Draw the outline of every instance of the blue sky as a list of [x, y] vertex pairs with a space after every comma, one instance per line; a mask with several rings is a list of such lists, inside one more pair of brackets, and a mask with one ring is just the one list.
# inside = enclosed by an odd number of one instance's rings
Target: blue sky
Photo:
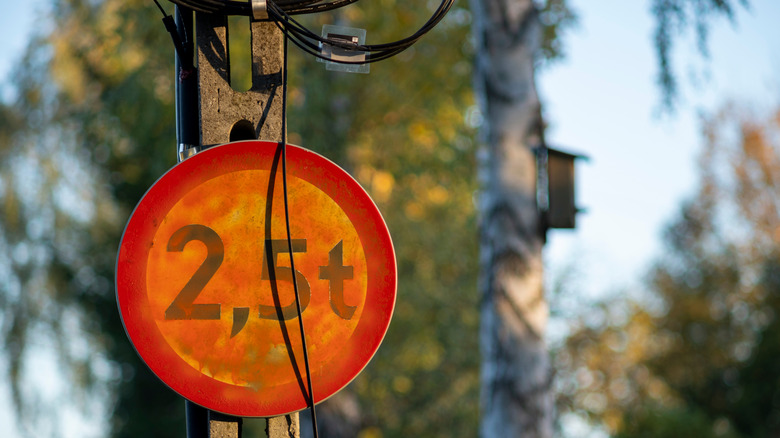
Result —
[[[734, 25], [722, 18], [712, 26], [709, 60], [698, 55], [693, 34], [678, 40], [674, 59], [681, 86], [680, 106], [673, 117], [658, 115], [660, 93], [655, 84], [656, 60], [652, 43], [653, 20], [649, 12], [649, 1], [602, 0], [598, 1], [573, 0], [572, 5], [580, 13], [580, 26], [569, 34], [566, 41], [567, 59], [541, 73], [539, 83], [546, 117], [551, 126], [547, 137], [550, 144], [590, 155], [591, 161], [577, 166], [579, 205], [589, 210], [579, 216], [577, 231], [553, 231], [546, 249], [547, 270], [552, 277], [573, 263], [584, 276], [574, 287], [591, 296], [603, 296], [616, 290], [636, 286], [653, 257], [660, 254], [662, 226], [674, 217], [682, 200], [693, 194], [696, 186], [695, 160], [701, 145], [699, 115], [713, 113], [730, 99], [736, 99], [765, 110], [778, 103], [780, 63], [780, 2], [773, 0], [753, 0], [749, 11], [740, 11]], [[691, 81], [691, 76], [704, 77], [703, 81]]]
[[[655, 85], [656, 63], [652, 41], [653, 20], [649, 12], [649, 0], [569, 0], [580, 15], [580, 24], [565, 37], [566, 59], [539, 72], [539, 85], [545, 115], [550, 127], [547, 138], [551, 145], [590, 156], [591, 160], [578, 166], [578, 203], [589, 211], [578, 216], [578, 230], [552, 232], [545, 252], [549, 276], [555, 276], [573, 264], [582, 275], [574, 287], [588, 297], [603, 297], [616, 290], [635, 287], [652, 259], [660, 253], [660, 235], [663, 225], [674, 217], [681, 201], [694, 193], [696, 181], [695, 160], [701, 143], [698, 114], [714, 112], [732, 98], [766, 110], [779, 103], [780, 91], [780, 0], [753, 0], [750, 11], [739, 11], [735, 26], [723, 19], [714, 24], [710, 39], [711, 57], [707, 61], [698, 56], [693, 35], [679, 40], [674, 58], [682, 87], [681, 102], [674, 117], [658, 117], [659, 91]], [[0, 16], [0, 37], [4, 43], [0, 58], [0, 77], [7, 77], [33, 26], [34, 12], [44, 4], [43, 0], [21, 1], [4, 0], [3, 12]], [[0, 397], [0, 421], [9, 425], [9, 411]], [[708, 78], [697, 85], [688, 79], [693, 75]]]
[[[3, 41], [2, 48], [0, 52], [0, 79], [5, 79], [11, 74], [14, 62], [17, 60], [24, 48], [29, 37], [36, 25], [34, 21], [35, 13], [45, 3], [41, 0], [22, 1], [4, 0], [2, 7], [3, 11], [0, 15], [0, 41]], [[1, 87], [0, 92], [7, 96], [7, 87]]]

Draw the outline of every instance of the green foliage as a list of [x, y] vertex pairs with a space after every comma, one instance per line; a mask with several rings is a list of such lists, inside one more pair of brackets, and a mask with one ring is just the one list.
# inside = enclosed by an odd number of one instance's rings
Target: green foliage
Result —
[[736, 429], [743, 431], [745, 436], [757, 437], [766, 436], [776, 436], [780, 431], [780, 374], [777, 370], [777, 359], [780, 354], [780, 319], [777, 315], [780, 308], [780, 259], [775, 255], [766, 261], [760, 283], [766, 296], [765, 311], [771, 311], [775, 314], [766, 327], [761, 331], [750, 358], [740, 371], [737, 386], [743, 390], [730, 408]]
[[735, 14], [735, 5], [749, 6], [749, 0], [653, 0], [651, 10], [656, 20], [656, 27], [654, 33], [654, 41], [659, 67], [657, 82], [661, 90], [663, 107], [667, 110], [672, 110], [678, 95], [678, 84], [672, 63], [672, 53], [675, 38], [679, 37], [690, 25], [694, 26], [699, 50], [704, 57], [708, 57], [708, 37], [710, 21], [719, 16], [723, 16], [733, 21]]
[[[13, 254], [3, 286], [3, 339], [20, 412], [26, 412], [35, 404], [20, 391], [30, 338], [42, 324], [57, 338], [68, 372], [82, 377], [74, 393], [91, 390], [109, 404], [111, 436], [168, 436], [184, 432], [182, 400], [165, 387], [141, 364], [126, 338], [114, 304], [113, 265], [123, 222], [146, 189], [174, 162], [172, 49], [154, 5], [147, 1], [95, 2], [60, 0], [53, 4], [50, 33], [32, 43], [16, 81], [20, 100], [0, 110], [21, 120], [3, 117], [0, 133], [3, 137], [3, 253]], [[291, 60], [290, 138], [335, 160], [358, 177], [379, 204], [394, 237], [399, 266], [399, 296], [394, 321], [379, 354], [353, 386], [366, 414], [364, 429], [386, 436], [431, 435], [473, 436], [476, 430], [478, 369], [475, 284], [476, 256], [473, 203], [473, 129], [465, 125], [464, 114], [471, 104], [468, 32], [469, 12], [457, 7], [446, 21], [425, 40], [396, 59], [374, 66], [371, 76], [348, 76], [323, 71], [323, 65], [301, 57]], [[418, 26], [430, 11], [425, 8], [397, 7], [392, 0], [349, 8], [330, 18], [378, 30], [368, 37], [379, 41], [402, 36]], [[88, 344], [87, 353], [70, 354], [67, 341], [74, 336]], [[65, 312], [75, 312], [80, 332], [60, 323]]]
[[776, 114], [760, 122], [732, 107], [706, 121], [705, 136], [707, 143], [701, 157], [702, 173], [699, 194], [683, 205], [679, 217], [666, 229], [666, 252], [651, 271], [647, 283], [651, 295], [640, 302], [618, 301], [606, 306], [604, 322], [579, 325], [558, 356], [568, 391], [564, 391], [563, 405], [605, 425], [616, 436], [730, 436], [773, 437], [780, 431], [780, 369], [776, 365], [780, 312], [777, 243], [780, 238], [780, 187], [775, 176], [780, 169], [779, 119]]
[[548, 62], [558, 60], [564, 57], [565, 53], [562, 35], [570, 28], [577, 24], [577, 17], [576, 12], [571, 9], [567, 0], [546, 0], [540, 9], [540, 20], [542, 24], [542, 58]]
[[[84, 399], [83, 406], [104, 405], [110, 436], [168, 436], [184, 433], [182, 400], [154, 377], [138, 358], [127, 339], [116, 309], [113, 281], [115, 255], [124, 223], [143, 193], [174, 162], [173, 49], [155, 6], [148, 0], [113, 1], [53, 0], [45, 33], [33, 40], [14, 78], [17, 101], [0, 106], [0, 202], [4, 209], [0, 224], [0, 301], [3, 341], [16, 405], [30, 431], [42, 419], [25, 413], [52, 408], [38, 405], [24, 389], [32, 343], [40, 336], [53, 338], [67, 379], [75, 383], [70, 392], [56, 401]], [[393, 323], [375, 359], [352, 386], [365, 414], [361, 426], [365, 436], [475, 436], [478, 420], [478, 360], [476, 282], [476, 220], [473, 206], [475, 133], [464, 117], [472, 106], [470, 12], [457, 5], [435, 31], [400, 56], [373, 66], [371, 75], [347, 75], [325, 71], [322, 64], [301, 56], [291, 47], [289, 103], [289, 138], [326, 156], [350, 171], [366, 187], [383, 212], [393, 237], [399, 268], [399, 293]], [[424, 23], [432, 8], [407, 0], [359, 3], [330, 14], [303, 18], [314, 30], [326, 22], [368, 28], [370, 43], [405, 37]], [[559, 31], [573, 20], [564, 0], [549, 0], [543, 10], [547, 58], [560, 55]], [[246, 37], [246, 29], [233, 29], [237, 42]]]
[[[326, 155], [351, 171], [375, 199], [384, 216], [393, 237], [399, 268], [399, 291], [393, 322], [378, 354], [352, 386], [358, 397], [365, 416], [363, 430], [375, 436], [446, 435], [469, 436], [476, 435], [478, 388], [478, 355], [475, 281], [476, 239], [472, 194], [475, 189], [473, 130], [464, 123], [464, 113], [471, 104], [467, 10], [456, 8], [440, 27], [417, 45], [396, 58], [371, 66], [371, 75], [347, 75], [326, 71], [312, 59], [296, 60], [291, 97], [291, 139]], [[368, 41], [384, 41], [399, 37], [420, 23], [421, 14], [411, 21], [400, 7], [397, 27], [382, 26], [394, 2], [387, 3], [383, 9], [369, 5], [346, 9], [335, 17], [316, 17], [314, 28], [326, 21], [369, 29]]]
[[[652, 408], [652, 407], [637, 413], [630, 413], [626, 415], [625, 428], [615, 435], [616, 438], [675, 438], [679, 437], [694, 438], [738, 438], [739, 436], [724, 426], [713, 428], [711, 419], [703, 412], [694, 410], [684, 409]], [[728, 423], [719, 423], [725, 425]]]
[[[173, 135], [172, 78], [167, 36], [160, 31], [159, 18], [145, 1], [99, 3], [63, 0], [52, 4], [50, 20], [52, 32], [33, 41], [14, 78], [19, 99], [9, 109], [19, 119], [16, 132], [2, 131], [9, 136], [0, 176], [4, 182], [2, 200], [10, 214], [3, 216], [2, 233], [7, 254], [16, 254], [4, 274], [3, 342], [7, 349], [17, 406], [27, 427], [39, 420], [26, 414], [35, 411], [34, 400], [20, 388], [29, 384], [21, 378], [29, 367], [35, 338], [54, 337], [66, 378], [75, 385], [54, 404], [83, 399], [106, 407], [94, 414], [111, 414], [106, 420], [116, 436], [168, 436], [173, 428], [183, 429], [183, 409], [177, 397], [146, 370], [127, 341], [116, 308], [113, 284], [114, 261], [121, 230], [130, 210], [151, 183], [173, 162]], [[54, 406], [40, 406], [41, 413]]]

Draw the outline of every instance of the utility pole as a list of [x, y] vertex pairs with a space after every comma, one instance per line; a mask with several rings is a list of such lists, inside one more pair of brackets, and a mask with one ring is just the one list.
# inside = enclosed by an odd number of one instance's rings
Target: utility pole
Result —
[[[306, 275], [295, 268], [293, 252], [306, 253], [306, 238], [293, 239], [287, 191], [288, 148], [291, 152], [291, 174], [296, 184], [307, 183], [319, 191], [304, 200], [311, 211], [322, 212], [322, 217], [302, 221], [314, 244], [311, 252], [328, 253], [328, 264], [319, 266], [317, 279], [337, 284], [328, 286], [328, 302], [310, 318], [332, 329], [330, 340], [319, 338], [320, 351], [343, 348], [342, 354], [318, 359], [319, 399], [325, 399], [346, 385], [371, 359], [387, 330], [395, 303], [397, 272], [392, 242], [380, 212], [355, 180], [328, 160], [302, 148], [285, 146], [286, 36], [315, 57], [351, 65], [342, 71], [357, 71], [353, 65], [369, 63], [368, 53], [381, 60], [403, 51], [442, 19], [454, 0], [443, 0], [432, 19], [412, 37], [381, 45], [364, 45], [365, 30], [331, 27], [323, 39], [307, 29], [302, 36], [285, 11], [273, 3], [270, 10], [276, 22], [269, 22], [265, 0], [252, 0], [250, 18], [251, 87], [243, 93], [231, 87], [228, 14], [236, 14], [236, 9], [216, 9], [192, 3], [199, 12], [177, 6], [176, 25], [163, 9], [165, 27], [172, 33], [177, 55], [176, 109], [179, 162], [186, 159], [167, 173], [145, 194], [128, 222], [117, 259], [117, 300], [129, 337], [146, 363], [163, 381], [186, 398], [187, 438], [239, 438], [242, 433], [242, 416], [269, 416], [266, 430], [270, 438], [299, 438], [299, 414], [281, 415], [314, 403], [315, 399], [302, 313], [312, 295]], [[291, 365], [289, 379], [264, 367], [278, 368], [278, 355], [266, 353], [282, 344], [255, 345], [268, 334], [268, 326], [257, 325], [254, 333], [233, 341], [225, 352], [226, 334], [215, 331], [216, 326], [204, 322], [222, 320], [222, 304], [237, 297], [244, 303], [233, 308], [231, 339], [245, 326], [251, 307], [245, 307], [247, 297], [235, 296], [236, 286], [216, 280], [218, 296], [209, 304], [193, 302], [225, 260], [226, 242], [243, 256], [232, 256], [222, 280], [247, 280], [246, 291], [254, 295], [258, 285], [251, 285], [246, 273], [258, 268], [250, 258], [259, 252], [257, 242], [264, 245], [261, 280], [270, 280], [275, 305], [259, 304], [258, 319], [277, 319]], [[192, 240], [205, 244], [206, 258], [192, 275], [168, 255], [180, 252]], [[271, 226], [279, 212], [284, 219], [290, 267], [276, 264], [280, 240], [271, 238]], [[315, 7], [307, 0], [287, 3], [291, 13], [312, 13], [344, 6], [339, 2], [327, 2]], [[292, 283], [298, 315], [289, 315], [289, 306], [281, 306], [276, 281]], [[255, 185], [244, 183], [245, 173], [258, 170], [271, 172], [265, 198]], [[163, 298], [170, 303], [164, 311], [155, 311], [147, 285], [178, 294]], [[298, 356], [284, 321], [298, 316], [302, 355]], [[281, 158], [282, 210], [275, 213], [272, 206], [278, 162]], [[343, 280], [353, 279], [353, 271], [365, 276], [352, 284], [353, 305], [343, 302]], [[265, 203], [264, 232], [247, 225]], [[246, 216], [227, 226], [212, 218], [226, 213]], [[230, 207], [207, 205], [206, 199], [242, 200]], [[226, 381], [212, 373], [227, 370], [236, 378]], [[359, 305], [361, 323], [347, 323]], [[321, 237], [326, 230], [337, 238], [335, 242]], [[304, 360], [306, 383], [297, 356]], [[351, 249], [347, 258], [341, 249], [349, 244]], [[270, 358], [271, 362], [255, 362], [259, 356]], [[316, 433], [316, 419], [312, 405], [312, 422]], [[306, 300], [297, 292], [301, 283]], [[309, 279], [317, 273], [309, 265]], [[198, 153], [216, 144], [223, 146]], [[320, 41], [322, 51], [311, 40]], [[194, 359], [201, 367], [190, 367]], [[265, 241], [254, 240], [264, 234]], [[181, 321], [202, 320], [194, 324]]]
[[[251, 20], [252, 86], [247, 92], [237, 92], [230, 86], [230, 67], [227, 16], [195, 12], [196, 34], [193, 45], [192, 31], [193, 11], [177, 5], [176, 10], [177, 30], [184, 43], [184, 55], [191, 56], [196, 48], [197, 70], [177, 56], [176, 71], [176, 100], [179, 161], [207, 147], [232, 141], [260, 139], [282, 142], [284, 125], [283, 113], [283, 34], [272, 22]], [[214, 412], [186, 401], [187, 438], [241, 438], [242, 419]], [[300, 438], [298, 413], [288, 415], [268, 418], [266, 430], [269, 438]]]

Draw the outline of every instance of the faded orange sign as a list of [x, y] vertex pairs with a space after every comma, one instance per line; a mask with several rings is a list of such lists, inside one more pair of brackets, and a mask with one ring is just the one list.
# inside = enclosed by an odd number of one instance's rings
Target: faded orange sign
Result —
[[238, 416], [273, 416], [304, 409], [307, 405], [302, 345], [292, 280], [295, 276], [300, 298], [310, 360], [315, 402], [327, 398], [351, 381], [373, 356], [389, 324], [395, 300], [396, 276], [394, 255], [388, 231], [376, 207], [365, 192], [348, 174], [321, 156], [295, 146], [288, 146], [288, 192], [294, 271], [291, 267], [285, 223], [280, 156], [281, 146], [272, 142], [248, 141], [220, 146], [203, 152], [174, 167], [151, 188], [138, 205], [125, 230], [117, 262], [117, 296], [125, 328], [137, 351], [158, 377], [183, 396], [210, 409]]

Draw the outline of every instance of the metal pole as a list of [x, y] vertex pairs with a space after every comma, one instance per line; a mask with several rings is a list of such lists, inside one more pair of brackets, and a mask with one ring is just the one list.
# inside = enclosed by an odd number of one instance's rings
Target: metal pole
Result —
[[[178, 35], [183, 44], [184, 53], [177, 53], [175, 57], [175, 97], [177, 152], [177, 161], [181, 161], [196, 151], [199, 144], [199, 130], [197, 106], [198, 95], [197, 82], [197, 75], [194, 69], [193, 62], [194, 45], [193, 40], [193, 13], [190, 9], [176, 5], [174, 16]], [[208, 410], [185, 399], [186, 438], [208, 438], [209, 434], [208, 424]], [[179, 57], [184, 55], [185, 59]]]
[[208, 410], [188, 400], [185, 400], [186, 432], [186, 438], [209, 438], [208, 429], [209, 423]]
[[175, 97], [177, 148], [177, 160], [180, 161], [195, 152], [194, 148], [200, 145], [199, 133], [198, 92], [197, 72], [194, 66], [193, 10], [177, 5], [174, 12], [177, 33], [182, 42], [184, 51], [182, 55], [187, 59], [180, 59], [179, 53], [175, 58]]

